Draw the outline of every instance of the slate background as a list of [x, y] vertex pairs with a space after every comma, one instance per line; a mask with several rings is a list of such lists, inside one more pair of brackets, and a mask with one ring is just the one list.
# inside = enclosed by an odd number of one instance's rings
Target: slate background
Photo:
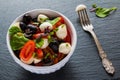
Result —
[[[0, 0], [0, 80], [120, 80], [120, 8], [120, 0]], [[77, 46], [70, 60], [63, 68], [58, 71], [54, 73], [43, 75], [34, 74], [29, 72], [25, 70], [16, 63], [14, 61], [10, 55], [10, 54], [7, 48], [6, 41], [6, 33], [10, 25], [15, 18], [21, 14], [29, 10], [35, 9], [39, 9], [40, 8], [45, 8], [52, 9], [58, 11], [62, 13], [71, 20], [71, 21], [75, 27], [77, 32]], [[107, 54], [109, 59], [112, 61], [114, 66], [115, 66], [116, 72], [114, 76], [111, 76], [106, 73], [102, 66], [96, 47], [92, 38], [89, 34], [83, 31], [80, 25], [78, 20], [78, 16], [75, 11], [76, 6], [79, 4], [83, 4], [87, 5], [89, 11], [93, 3], [95, 3], [103, 7], [110, 7], [114, 6], [118, 7], [118, 10], [108, 17], [104, 18], [100, 18], [96, 17], [94, 13], [90, 13], [88, 10], [88, 13], [91, 21], [94, 26], [95, 31], [104, 49]]]

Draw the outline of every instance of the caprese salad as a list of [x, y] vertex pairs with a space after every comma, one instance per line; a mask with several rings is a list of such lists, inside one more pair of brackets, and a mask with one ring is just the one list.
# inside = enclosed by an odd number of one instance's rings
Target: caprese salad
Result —
[[40, 66], [47, 66], [55, 64], [62, 60], [71, 50], [71, 38], [70, 33], [67, 26], [64, 21], [63, 17], [60, 16], [58, 17], [51, 18], [44, 14], [40, 14], [34, 18], [29, 15], [28, 13], [24, 15], [21, 21], [15, 23], [11, 26], [9, 30], [10, 40], [10, 44], [12, 49], [15, 54], [23, 63], [31, 65]]

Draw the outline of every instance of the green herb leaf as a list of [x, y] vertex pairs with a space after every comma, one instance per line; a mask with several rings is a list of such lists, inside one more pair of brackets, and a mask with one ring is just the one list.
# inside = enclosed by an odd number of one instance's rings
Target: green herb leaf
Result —
[[53, 40], [50, 34], [48, 37], [48, 43], [52, 42]]
[[29, 39], [24, 37], [24, 34], [19, 32], [15, 34], [11, 37], [10, 44], [12, 49], [15, 50], [20, 50], [23, 46]]
[[51, 34], [49, 35], [54, 35], [54, 31], [53, 31], [49, 33]]
[[107, 8], [97, 7], [96, 4], [93, 4], [92, 7], [95, 8], [96, 17], [97, 16], [101, 18], [108, 17], [106, 16], [110, 15], [111, 12], [117, 10], [117, 7]]
[[41, 48], [44, 43], [44, 41], [41, 37], [39, 40], [39, 41], [36, 42], [36, 46], [37, 48]]
[[103, 18], [109, 15], [111, 11], [118, 9], [114, 7], [112, 8], [100, 8], [100, 7], [96, 9], [96, 15], [99, 17]]
[[9, 30], [9, 32], [10, 36], [11, 36], [19, 32], [22, 32], [20, 28], [16, 26], [12, 26]]
[[41, 23], [42, 23], [49, 19], [48, 17], [44, 18], [40, 18]]
[[92, 7], [95, 8], [98, 6], [95, 4], [93, 4]]
[[50, 53], [47, 53], [44, 58], [45, 59], [47, 59], [50, 55]]

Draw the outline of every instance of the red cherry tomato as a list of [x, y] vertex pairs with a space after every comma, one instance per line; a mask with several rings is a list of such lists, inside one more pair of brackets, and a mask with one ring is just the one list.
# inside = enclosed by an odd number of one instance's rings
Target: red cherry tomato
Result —
[[39, 49], [35, 49], [36, 55], [37, 53], [37, 58], [41, 58], [39, 59], [43, 58], [43, 51], [42, 50], [38, 48]]
[[27, 61], [32, 57], [33, 57], [33, 53], [35, 49], [35, 45], [34, 41], [30, 40], [23, 46], [23, 47], [20, 52], [20, 55], [19, 56], [22, 60]]
[[71, 43], [71, 38], [70, 33], [67, 29], [67, 35], [65, 39], [63, 39], [67, 42]]
[[38, 34], [33, 34], [33, 39], [36, 39], [40, 37], [41, 33], [36, 33]]
[[48, 38], [48, 35], [46, 35], [43, 33], [36, 33], [38, 34], [33, 34], [33, 39], [36, 39], [40, 37], [41, 36], [43, 38]]
[[59, 17], [59, 19], [57, 23], [53, 25], [53, 29], [54, 29], [61, 25], [62, 24], [64, 24], [64, 20], [63, 17]]

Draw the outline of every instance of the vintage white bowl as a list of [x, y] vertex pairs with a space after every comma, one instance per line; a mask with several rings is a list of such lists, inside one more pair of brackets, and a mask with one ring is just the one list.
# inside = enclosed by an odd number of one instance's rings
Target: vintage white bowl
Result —
[[62, 60], [56, 64], [49, 66], [33, 66], [26, 64], [22, 62], [21, 61], [21, 60], [16, 57], [12, 49], [11, 50], [10, 41], [9, 32], [7, 32], [6, 40], [7, 42], [7, 46], [9, 51], [11, 55], [15, 61], [17, 63], [26, 70], [27, 70], [33, 73], [42, 74], [46, 74], [54, 72], [57, 70], [58, 70], [66, 64], [70, 58], [74, 51], [76, 46], [77, 40], [77, 36], [75, 28], [68, 18], [64, 16], [64, 15], [59, 12], [53, 10], [47, 9], [34, 9], [36, 10], [32, 10], [24, 13], [15, 19], [12, 24], [11, 24], [9, 28], [11, 27], [11, 25], [18, 21], [22, 20], [23, 15], [27, 13], [28, 13], [33, 17], [34, 17], [41, 13], [45, 14], [51, 17], [63, 16], [61, 17], [63, 17], [65, 22], [67, 25], [70, 32], [71, 38], [72, 49], [71, 50], [69, 54]]

